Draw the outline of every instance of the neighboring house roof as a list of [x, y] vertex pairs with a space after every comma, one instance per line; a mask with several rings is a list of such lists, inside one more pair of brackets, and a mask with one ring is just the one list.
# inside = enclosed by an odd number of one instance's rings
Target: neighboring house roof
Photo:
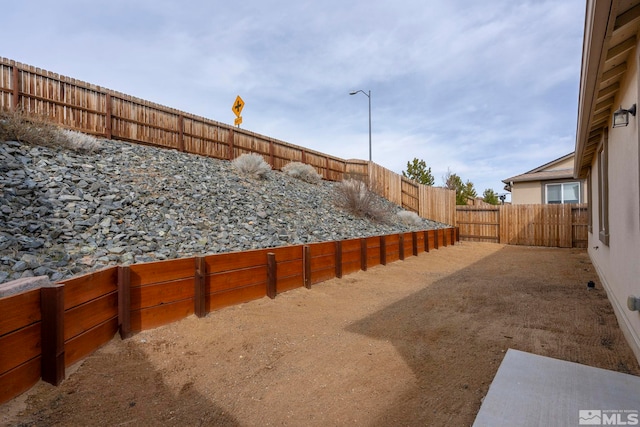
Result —
[[[585, 178], [597, 148], [612, 118], [612, 114], [620, 105], [614, 103], [621, 89], [621, 84], [628, 69], [634, 66], [626, 64], [637, 60], [630, 54], [636, 46], [636, 40], [640, 18], [640, 0], [587, 0], [584, 44], [583, 48], [578, 109], [578, 120], [576, 140], [576, 159], [574, 169], [574, 177]], [[629, 108], [630, 104], [623, 107]]]
[[519, 182], [538, 181], [544, 181], [565, 179], [569, 179], [573, 178], [573, 169], [571, 168], [554, 169], [555, 165], [562, 163], [570, 159], [574, 156], [574, 152], [568, 154], [522, 174], [505, 179], [501, 182], [505, 183], [505, 190], [511, 191], [511, 183]]

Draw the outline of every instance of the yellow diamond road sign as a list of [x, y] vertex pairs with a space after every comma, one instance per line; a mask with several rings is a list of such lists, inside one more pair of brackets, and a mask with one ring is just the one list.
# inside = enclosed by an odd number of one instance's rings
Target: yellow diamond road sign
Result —
[[243, 108], [245, 103], [244, 102], [240, 96], [238, 95], [233, 105], [232, 110], [237, 117], [240, 117]]
[[234, 120], [234, 124], [238, 126], [242, 123], [242, 117], [238, 117]]

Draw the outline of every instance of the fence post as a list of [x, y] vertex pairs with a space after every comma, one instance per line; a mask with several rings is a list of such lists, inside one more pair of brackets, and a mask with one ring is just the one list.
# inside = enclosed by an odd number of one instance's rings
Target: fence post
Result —
[[329, 157], [327, 156], [325, 156], [325, 178], [326, 180], [330, 180], [329, 169]]
[[399, 258], [400, 260], [404, 260], [405, 259], [404, 248], [404, 233], [403, 235], [402, 233], [398, 235], [399, 239]]
[[342, 278], [342, 242], [340, 241], [336, 241], [335, 244], [335, 274], [337, 278]]
[[118, 316], [119, 332], [122, 340], [131, 336], [131, 306], [130, 283], [130, 270], [128, 266], [118, 266]]
[[106, 115], [105, 120], [105, 128], [106, 138], [110, 140], [111, 138], [112, 140], [112, 113], [111, 98], [111, 94], [107, 93], [106, 92], [106, 96], [105, 103], [106, 103], [105, 108]]
[[179, 114], [178, 119], [178, 125], [179, 129], [178, 138], [178, 149], [181, 153], [185, 151], [184, 136], [184, 116], [181, 114]]
[[461, 228], [457, 227], [454, 229], [456, 230], [455, 234], [456, 242], [460, 242], [460, 229]]
[[436, 229], [434, 233], [434, 249], [439, 249], [439, 229]]
[[199, 255], [195, 260], [195, 273], [194, 306], [194, 312], [198, 318], [206, 317], [206, 264], [205, 257]]
[[269, 154], [270, 164], [273, 169], [275, 169], [274, 158], [274, 144], [272, 140], [270, 140], [269, 143]]
[[44, 287], [40, 289], [41, 301], [41, 376], [44, 381], [55, 386], [59, 385], [65, 376], [64, 325], [64, 285], [57, 284], [50, 287]]
[[275, 253], [267, 253], [267, 296], [272, 299], [276, 298], [277, 292], [277, 266], [276, 262]]
[[307, 289], [311, 289], [312, 285], [311, 276], [311, 258], [310, 247], [307, 245], [303, 245], [303, 277], [304, 285]]
[[362, 238], [360, 239], [361, 247], [360, 255], [361, 261], [361, 270], [366, 271], [367, 271], [367, 240], [366, 238]]
[[418, 249], [417, 236], [417, 232], [412, 232], [412, 242], [413, 256], [418, 256]]
[[425, 252], [429, 253], [429, 232], [430, 231], [426, 230], [424, 232], [424, 244]]
[[386, 265], [386, 236], [380, 236], [380, 264], [382, 265]]
[[228, 151], [229, 149], [228, 156], [228, 160], [233, 160], [234, 156], [234, 132], [233, 128], [229, 127], [228, 142]]
[[13, 96], [12, 102], [12, 106], [14, 111], [18, 111], [17, 110], [20, 104], [20, 77], [19, 68], [17, 64], [18, 63], [14, 63], [12, 73], [13, 87], [12, 98]]

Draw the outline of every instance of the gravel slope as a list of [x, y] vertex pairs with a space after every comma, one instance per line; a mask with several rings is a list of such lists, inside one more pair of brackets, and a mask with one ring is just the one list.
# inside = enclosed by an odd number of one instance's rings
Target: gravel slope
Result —
[[[47, 275], [54, 281], [115, 264], [126, 264], [206, 254], [361, 237], [440, 227], [439, 223], [426, 220], [410, 228], [392, 214], [390, 223], [382, 224], [354, 216], [333, 205], [335, 183], [324, 181], [315, 186], [272, 170], [263, 180], [242, 176], [230, 162], [170, 150], [105, 140], [99, 152], [82, 154], [67, 150], [31, 146], [12, 141], [0, 142], [0, 283], [23, 277]], [[391, 213], [401, 211], [399, 207], [381, 198]]]

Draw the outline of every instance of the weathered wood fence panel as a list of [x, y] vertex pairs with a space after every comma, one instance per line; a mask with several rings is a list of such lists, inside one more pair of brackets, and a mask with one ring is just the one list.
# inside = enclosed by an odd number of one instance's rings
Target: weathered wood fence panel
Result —
[[588, 217], [586, 204], [577, 205], [563, 204], [561, 205], [512, 205], [490, 206], [457, 206], [457, 223], [459, 227], [461, 239], [471, 241], [484, 241], [515, 245], [559, 247], [586, 247], [587, 239], [587, 227]]
[[365, 178], [375, 192], [408, 210], [414, 211], [423, 217], [455, 226], [455, 193], [449, 190], [421, 185], [371, 162], [341, 159], [198, 116], [167, 107], [104, 88], [0, 57], [0, 110], [20, 108], [25, 112], [47, 116], [55, 123], [68, 128], [102, 137], [158, 146], [221, 159], [231, 160], [244, 153], [259, 153], [275, 169], [280, 169], [289, 162], [296, 161], [311, 164], [326, 180], [339, 181], [346, 175]]

